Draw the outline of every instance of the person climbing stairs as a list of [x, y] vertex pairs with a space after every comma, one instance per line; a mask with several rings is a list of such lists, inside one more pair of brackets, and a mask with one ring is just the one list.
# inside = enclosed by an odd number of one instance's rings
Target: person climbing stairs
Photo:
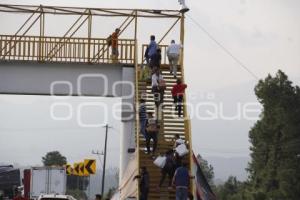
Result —
[[[145, 102], [147, 112], [152, 112], [153, 114], [157, 114], [160, 127], [158, 135], [158, 140], [156, 152], [155, 156], [163, 155], [167, 151], [174, 148], [175, 140], [179, 137], [186, 142], [188, 149], [192, 149], [189, 146], [189, 131], [187, 127], [188, 120], [186, 114], [183, 115], [183, 117], [178, 117], [177, 111], [175, 109], [171, 92], [173, 86], [176, 82], [177, 78], [182, 78], [183, 73], [181, 68], [179, 68], [176, 79], [170, 72], [169, 69], [169, 65], [161, 65], [160, 69], [162, 73], [163, 78], [166, 83], [166, 88], [164, 94], [164, 101], [162, 106], [157, 110], [156, 108], [151, 86], [151, 83], [146, 79], [141, 80], [140, 78], [138, 81], [138, 101], [142, 98], [146, 101]], [[150, 185], [148, 199], [151, 200], [155, 200], [159, 199], [168, 200], [175, 199], [175, 188], [168, 188], [167, 179], [162, 186], [158, 188], [161, 177], [161, 169], [154, 164], [154, 160], [151, 155], [147, 154], [146, 147], [146, 142], [145, 138], [142, 134], [138, 133], [139, 145], [138, 149], [139, 151], [139, 167], [146, 167], [149, 173], [150, 181]], [[190, 155], [191, 151], [189, 151], [189, 154], [184, 156], [184, 162], [190, 166]], [[183, 106], [183, 110], [185, 110], [187, 106]]]

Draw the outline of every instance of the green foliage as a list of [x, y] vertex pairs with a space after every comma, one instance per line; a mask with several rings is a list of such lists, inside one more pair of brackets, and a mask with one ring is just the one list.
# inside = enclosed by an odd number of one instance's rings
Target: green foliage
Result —
[[241, 182], [236, 179], [236, 177], [230, 176], [225, 183], [216, 187], [216, 195], [218, 200], [250, 200], [249, 196], [249, 192], [247, 190], [248, 186], [248, 182]]
[[251, 150], [251, 154], [252, 160], [249, 166], [251, 189], [251, 197], [256, 200], [257, 198], [263, 200], [268, 199], [279, 200], [283, 199], [294, 200], [298, 200], [300, 196], [300, 159], [298, 155], [300, 154], [300, 90], [298, 86], [294, 87], [287, 77], [282, 71], [278, 71], [275, 77], [269, 76], [264, 80], [259, 81], [255, 89], [255, 93], [259, 101], [263, 106], [263, 111], [260, 118], [251, 130], [249, 134], [250, 141], [252, 145]]
[[235, 177], [230, 177], [224, 184], [217, 187], [217, 194], [218, 200], [299, 200], [300, 194], [300, 115], [300, 90], [298, 86], [293, 86], [286, 75], [282, 71], [278, 71], [275, 77], [269, 76], [264, 80], [260, 80], [254, 90], [259, 102], [263, 105], [263, 111], [259, 119], [249, 132], [249, 138], [252, 145], [250, 149], [252, 159], [248, 166], [249, 178], [248, 182], [238, 182]]
[[51, 151], [53, 152], [48, 152], [43, 158], [42, 156], [42, 161], [45, 167], [46, 166], [62, 166], [66, 164], [67, 162], [67, 161], [66, 157], [61, 155], [59, 151]]
[[76, 189], [72, 190], [68, 189], [66, 192], [67, 195], [71, 195], [72, 196], [76, 199], [81, 200], [87, 200], [88, 198], [86, 194], [83, 190]]

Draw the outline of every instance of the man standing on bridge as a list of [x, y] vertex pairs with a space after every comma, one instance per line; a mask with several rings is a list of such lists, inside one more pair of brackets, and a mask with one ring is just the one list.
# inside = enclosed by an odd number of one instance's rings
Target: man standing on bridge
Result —
[[120, 29], [118, 28], [114, 30], [116, 31], [112, 33], [111, 38], [112, 54], [112, 58], [113, 62], [116, 62], [118, 58], [119, 53], [118, 52], [118, 38], [120, 31]]

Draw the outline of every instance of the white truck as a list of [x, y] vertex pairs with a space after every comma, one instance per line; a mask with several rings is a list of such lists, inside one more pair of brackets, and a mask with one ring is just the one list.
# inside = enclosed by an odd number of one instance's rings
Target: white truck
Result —
[[55, 194], [64, 195], [66, 192], [66, 172], [64, 167], [32, 167], [31, 170], [30, 191], [30, 199], [37, 199], [40, 195], [45, 194]]

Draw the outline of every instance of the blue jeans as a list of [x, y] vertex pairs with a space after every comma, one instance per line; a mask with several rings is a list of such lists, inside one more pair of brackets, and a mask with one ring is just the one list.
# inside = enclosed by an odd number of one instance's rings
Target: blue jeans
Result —
[[144, 119], [140, 120], [140, 131], [145, 138], [147, 138], [146, 128], [147, 120], [148, 119]]
[[188, 194], [188, 189], [186, 188], [176, 188], [176, 200], [187, 200]]

